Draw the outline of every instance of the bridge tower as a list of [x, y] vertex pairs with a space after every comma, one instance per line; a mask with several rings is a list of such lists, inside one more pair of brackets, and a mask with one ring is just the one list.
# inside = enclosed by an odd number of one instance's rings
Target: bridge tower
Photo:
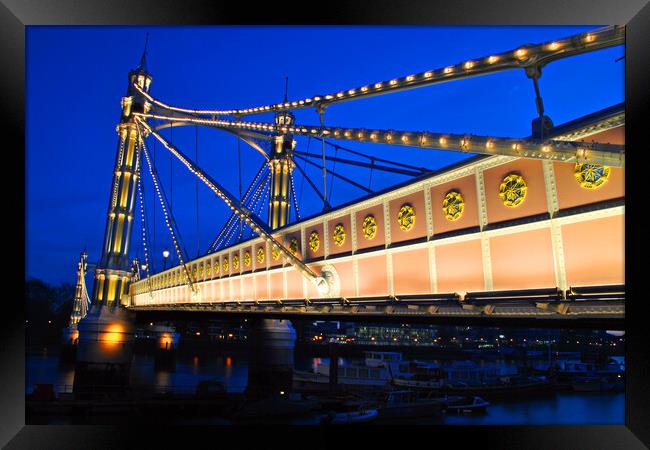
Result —
[[[264, 397], [290, 391], [292, 387], [292, 377], [296, 332], [289, 320], [261, 319], [252, 323], [250, 343], [253, 349], [250, 363], [246, 393], [248, 398]], [[296, 143], [291, 134], [285, 132], [275, 136], [269, 162], [271, 176], [268, 220], [270, 228], [275, 230], [288, 224], [290, 215], [290, 200], [291, 178], [294, 167], [293, 153]], [[294, 115], [286, 111], [276, 114], [275, 122], [281, 129], [294, 125]]]
[[122, 98], [122, 112], [120, 121], [116, 128], [118, 135], [118, 141], [111, 193], [109, 200], [102, 255], [95, 272], [95, 282], [93, 292], [93, 304], [106, 306], [125, 305], [128, 300], [128, 289], [131, 279], [131, 264], [128, 256], [136, 197], [137, 179], [139, 172], [141, 149], [137, 134], [134, 112], [147, 112], [150, 106], [132, 85], [137, 84], [144, 90], [148, 92], [152, 78], [146, 67], [146, 48], [138, 68], [129, 72], [129, 84], [126, 96]]
[[81, 253], [77, 268], [77, 278], [73, 303], [69, 326], [63, 330], [62, 337], [62, 345], [60, 353], [60, 359], [64, 362], [74, 362], [79, 335], [78, 326], [79, 321], [84, 318], [87, 314], [90, 302], [85, 283], [85, 277], [87, 270], [87, 254], [85, 251]]
[[[291, 178], [293, 170], [295, 166], [293, 154], [296, 143], [291, 134], [285, 133], [275, 136], [269, 162], [270, 174], [271, 172], [268, 219], [271, 229], [276, 229], [284, 226], [289, 222], [290, 208], [290, 198]], [[275, 122], [282, 130], [291, 126], [295, 123], [295, 117], [288, 111], [277, 113], [275, 118]]]
[[129, 285], [138, 272], [133, 270], [129, 256], [129, 250], [136, 197], [137, 179], [141, 162], [141, 145], [133, 112], [147, 112], [150, 106], [133, 85], [137, 84], [145, 91], [149, 90], [152, 78], [146, 68], [146, 44], [138, 67], [129, 72], [127, 92], [121, 103], [122, 109], [119, 123], [116, 128], [118, 139], [111, 191], [108, 206], [102, 255], [95, 269], [91, 308], [86, 316], [77, 323], [79, 335], [74, 382], [75, 389], [87, 385], [127, 385], [135, 330], [133, 314], [121, 306], [127, 305]]
[[70, 324], [71, 329], [76, 329], [78, 322], [85, 317], [88, 311], [89, 301], [85, 280], [85, 276], [87, 271], [87, 259], [88, 255], [85, 251], [80, 254], [80, 259], [78, 263], [77, 274], [77, 278], [73, 308], [71, 315]]

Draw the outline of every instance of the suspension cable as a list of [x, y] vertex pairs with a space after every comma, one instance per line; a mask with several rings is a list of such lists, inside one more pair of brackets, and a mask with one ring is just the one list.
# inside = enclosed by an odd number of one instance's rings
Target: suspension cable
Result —
[[358, 87], [324, 95], [319, 95], [295, 101], [267, 105], [243, 109], [217, 110], [200, 110], [175, 107], [164, 103], [152, 97], [136, 84], [132, 85], [148, 100], [158, 106], [167, 110], [193, 114], [218, 115], [246, 115], [322, 106], [415, 88], [486, 74], [508, 70], [525, 68], [536, 64], [542, 66], [559, 59], [625, 44], [625, 27], [614, 25], [543, 43], [522, 46], [518, 48], [495, 54], [487, 55], [444, 67], [373, 83]]
[[295, 212], [296, 220], [300, 221], [300, 213], [296, 196], [294, 184], [294, 180], [293, 173], [291, 173], [290, 178], [290, 183], [291, 195], [292, 195]]
[[[248, 197], [253, 188], [258, 184], [258, 180], [261, 175], [269, 167], [264, 161], [262, 165], [256, 174], [252, 182], [247, 189], [246, 193], [244, 195], [244, 201]], [[233, 211], [229, 218], [222, 228], [221, 230], [208, 249], [209, 253], [215, 245], [216, 242], [224, 231], [232, 219], [234, 219], [236, 215]]]
[[[307, 175], [305, 170], [300, 167], [300, 165], [296, 164], [296, 168], [300, 171], [303, 176], [303, 179], [306, 179], [308, 183], [323, 202], [326, 203], [327, 201], [312, 180]], [[304, 159], [305, 163], [307, 162], [306, 158], [305, 160]]]
[[[242, 193], [242, 181], [241, 158], [241, 149], [240, 145], [241, 141], [238, 135], [237, 138], [237, 143], [238, 165], [238, 171], [239, 193], [239, 198], [240, 204], [243, 200]], [[243, 223], [240, 219], [240, 226], [239, 239], [241, 239], [243, 232]], [[198, 165], [198, 160], [197, 163]]]
[[[152, 220], [153, 226], [153, 245], [152, 250], [153, 254], [151, 264], [152, 262], [151, 271], [153, 274], [155, 257], [157, 249], [156, 232], [156, 199], [155, 194], [152, 198], [152, 212], [153, 216]], [[157, 141], [154, 141], [153, 152], [153, 164], [156, 168], [156, 147]]]
[[[245, 205], [252, 211], [259, 216], [258, 207], [259, 201], [261, 198], [261, 194], [268, 186], [270, 182], [267, 177], [267, 181], [261, 180], [257, 187], [251, 196], [251, 197], [246, 199]], [[217, 248], [221, 247], [222, 248], [226, 246], [234, 235], [233, 231], [237, 229], [236, 224], [238, 222], [233, 222], [230, 227], [231, 231], [229, 231], [226, 238], [222, 240], [220, 244], [217, 244]], [[269, 179], [271, 174], [269, 171]], [[228, 236], [229, 232], [231, 236]], [[241, 239], [241, 236], [237, 239]], [[246, 227], [248, 228], [253, 229], [250, 227]], [[241, 219], [239, 222], [241, 223]]]
[[327, 170], [326, 165], [325, 144], [325, 140], [323, 136], [324, 124], [324, 106], [319, 106], [317, 110], [319, 115], [321, 131], [322, 166], [323, 186], [323, 200], [324, 198], [323, 207], [324, 211], [328, 209], [327, 182]]
[[[251, 197], [247, 199], [246, 206], [254, 212], [258, 209], [257, 207], [260, 197], [260, 192], [268, 185], [262, 182], [261, 181]], [[228, 228], [224, 237], [220, 242], [217, 242], [216, 248], [222, 248], [228, 245], [230, 241], [234, 236], [237, 229], [237, 221], [233, 221]], [[239, 216], [235, 215], [233, 217], [239, 218]], [[241, 220], [238, 222], [241, 223]], [[269, 175], [270, 178], [270, 172]]]
[[[411, 176], [421, 176], [427, 172], [404, 169], [396, 167], [374, 164], [375, 158], [369, 157], [371, 163], [364, 162], [350, 159], [330, 156], [326, 156], [327, 161], [339, 162], [345, 164], [388, 172]], [[295, 151], [295, 154], [315, 159], [319, 159], [319, 156], [299, 151]]]
[[273, 244], [283, 253], [286, 260], [304, 276], [316, 285], [320, 292], [326, 294], [330, 288], [327, 282], [323, 277], [319, 276], [309, 267], [299, 259], [284, 245], [277, 239], [263, 222], [253, 213], [238, 202], [235, 197], [222, 187], [222, 186], [190, 160], [178, 149], [170, 144], [158, 133], [151, 128], [144, 120], [137, 118], [137, 122], [146, 127], [147, 131], [157, 139], [189, 169], [193, 174], [197, 176], [219, 197], [234, 211], [238, 213], [254, 231]]
[[[170, 211], [174, 212], [173, 211], [173, 159], [171, 154], [170, 157], [170, 167]], [[170, 141], [173, 146], [173, 123], [170, 129]]]
[[137, 181], [139, 202], [140, 206], [141, 220], [141, 234], [144, 257], [146, 275], [147, 281], [147, 285], [150, 295], [152, 295], [152, 289], [150, 276], [151, 272], [149, 264], [149, 260], [147, 244], [146, 221], [145, 203], [144, 202], [145, 199], [143, 191], [141, 172], [140, 168], [138, 168], [138, 176]]
[[[241, 224], [241, 218], [236, 214], [232, 216], [238, 219], [231, 222], [224, 236], [219, 243], [219, 240], [214, 248], [222, 248], [228, 245], [232, 237], [233, 238], [238, 227], [238, 223]], [[257, 199], [259, 194], [259, 189], [263, 186], [260, 184], [253, 195], [248, 201], [246, 206], [253, 211], [255, 211], [255, 206], [252, 206]]]
[[[422, 167], [418, 167], [400, 162], [385, 159], [370, 155], [365, 154], [361, 152], [336, 144], [327, 141], [326, 144], [332, 147], [355, 155], [363, 157], [367, 159], [382, 162], [412, 170], [422, 172], [430, 172], [433, 170], [428, 168]], [[316, 139], [320, 139], [318, 136]]]
[[[198, 183], [198, 179], [195, 179], [195, 185], [196, 207], [196, 222], [197, 244], [197, 259], [200, 255], [200, 232], [199, 209], [199, 198]], [[198, 164], [199, 162], [199, 152], [198, 129], [198, 125], [195, 125], [195, 149], [196, 147], [195, 158]]]
[[[219, 128], [248, 129], [261, 129], [267, 131], [281, 133], [287, 132], [305, 136], [312, 135], [331, 136], [335, 139], [401, 146], [463, 152], [463, 153], [497, 155], [536, 159], [541, 159], [606, 165], [623, 168], [625, 157], [625, 145], [596, 143], [585, 144], [584, 142], [484, 136], [461, 134], [384, 130], [374, 130], [355, 128], [327, 128], [296, 125], [288, 127], [267, 123], [183, 118], [178, 120], [206, 125], [211, 124]], [[133, 112], [134, 117], [168, 119], [166, 116]]]
[[142, 144], [142, 150], [145, 156], [151, 177], [163, 211], [165, 219], [165, 222], [171, 235], [174, 247], [178, 256], [180, 265], [183, 267], [187, 284], [193, 292], [197, 291], [195, 285], [193, 284], [189, 270], [185, 264], [179, 241], [180, 241], [184, 251], [185, 249], [179, 234], [178, 238], [174, 230], [175, 221], [170, 209], [169, 214], [166, 205], [166, 200], [162, 186], [159, 185], [155, 168], [151, 163], [148, 151], [139, 126], [137, 126], [138, 138]]
[[[331, 171], [332, 173], [335, 171], [338, 158], [337, 159], [338, 152], [338, 148], [335, 148], [335, 155], [333, 161], [333, 166]], [[333, 176], [330, 186], [330, 191], [328, 199], [328, 201], [331, 205], [331, 200], [333, 189], [335, 179]]]
[[[330, 170], [330, 172], [333, 176], [338, 178], [370, 194], [374, 192], [373, 191], [358, 183], [344, 176]], [[318, 165], [298, 155], [297, 157], [305, 161], [309, 164], [314, 166], [315, 167], [319, 167]]]
[[[304, 184], [304, 176], [301, 180], [301, 182], [299, 191], [299, 203], [301, 203], [302, 196]], [[309, 152], [311, 140], [311, 136], [309, 136], [308, 139], [306, 152], [309, 156]], [[305, 167], [304, 166], [306, 166], [306, 163], [304, 163], [303, 170], [304, 170]]]

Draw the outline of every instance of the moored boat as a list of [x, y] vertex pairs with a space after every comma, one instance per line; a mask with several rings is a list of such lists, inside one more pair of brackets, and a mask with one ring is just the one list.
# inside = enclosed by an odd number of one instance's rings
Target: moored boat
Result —
[[624, 385], [622, 378], [616, 379], [612, 379], [607, 377], [595, 376], [586, 376], [582, 377], [575, 377], [571, 382], [572, 390], [578, 392], [603, 392], [624, 391]]
[[[402, 353], [394, 352], [369, 352], [365, 352], [365, 358], [363, 364], [354, 364], [337, 367], [337, 385], [344, 387], [383, 389], [388, 387], [392, 378], [403, 376], [403, 371], [408, 369], [408, 363], [402, 361]], [[312, 389], [320, 389], [330, 384], [330, 364], [319, 363], [313, 372], [293, 370], [293, 385], [295, 389], [307, 390]]]
[[448, 396], [445, 400], [445, 406], [444, 410], [448, 412], [461, 413], [472, 413], [485, 412], [490, 403], [478, 396]]
[[421, 396], [417, 391], [409, 390], [397, 390], [388, 392], [378, 408], [378, 412], [379, 418], [403, 418], [428, 417], [439, 414], [446, 404], [445, 398], [425, 397]]
[[367, 408], [349, 411], [331, 412], [322, 416], [321, 421], [322, 424], [340, 425], [347, 424], [366, 423], [374, 420], [378, 418], [378, 413], [377, 409]]

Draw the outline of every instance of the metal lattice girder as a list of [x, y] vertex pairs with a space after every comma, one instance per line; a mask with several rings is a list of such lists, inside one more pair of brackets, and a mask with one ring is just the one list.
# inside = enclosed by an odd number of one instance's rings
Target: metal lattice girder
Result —
[[242, 205], [238, 200], [211, 177], [175, 147], [166, 141], [160, 134], [155, 131], [142, 118], [136, 118], [137, 122], [150, 134], [160, 141], [174, 156], [205, 184], [220, 198], [224, 201], [231, 210], [235, 212], [257, 233], [267, 241], [269, 241], [277, 247], [284, 255], [287, 261], [304, 276], [316, 285], [319, 290], [325, 294], [330, 291], [326, 280], [316, 274], [312, 269], [307, 266], [276, 238], [272, 234], [267, 225], [256, 215], [247, 208]]
[[[495, 137], [464, 134], [450, 134], [425, 132], [310, 126], [304, 125], [287, 126], [256, 122], [203, 119], [195, 118], [184, 118], [179, 120], [201, 125], [211, 125], [227, 129], [244, 129], [268, 131], [280, 134], [288, 133], [305, 136], [327, 136], [334, 139], [412, 147], [492, 155], [498, 155], [536, 159], [541, 159], [604, 165], [619, 167], [624, 166], [624, 145], [568, 141], [544, 140], [525, 138]], [[169, 120], [166, 116], [151, 114], [133, 113], [139, 117]]]
[[243, 109], [213, 110], [205, 110], [181, 108], [166, 104], [150, 96], [136, 85], [133, 86], [153, 104], [167, 110], [192, 114], [213, 115], [229, 115], [240, 116], [313, 107], [325, 107], [332, 104], [419, 87], [485, 74], [520, 68], [541, 67], [555, 60], [593, 51], [624, 44], [625, 40], [625, 26], [610, 26], [599, 29], [540, 44], [528, 44], [505, 52], [479, 57], [441, 68], [373, 83], [358, 87], [324, 95], [319, 95], [295, 101], [266, 105]]

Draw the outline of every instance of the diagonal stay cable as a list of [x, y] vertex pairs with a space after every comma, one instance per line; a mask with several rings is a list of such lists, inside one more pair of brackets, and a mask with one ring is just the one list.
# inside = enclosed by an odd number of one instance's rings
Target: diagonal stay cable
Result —
[[[329, 207], [326, 202], [322, 194], [318, 189], [314, 183], [308, 176], [304, 170], [299, 166], [301, 165], [296, 164], [296, 168], [300, 171], [303, 176], [303, 178], [307, 180], [308, 183], [323, 202], [326, 203], [327, 207]], [[306, 158], [305, 161], [307, 161]]]
[[[267, 166], [266, 162], [263, 162], [262, 166], [261, 166], [247, 190], [243, 197], [244, 201], [247, 199], [253, 189], [258, 183], [259, 178], [268, 166]], [[225, 231], [226, 228], [235, 217], [236, 215], [233, 211], [227, 221], [221, 229], [217, 236], [208, 248], [208, 253], [215, 247], [217, 242]]]
[[[373, 191], [362, 185], [344, 176], [330, 170], [329, 172], [334, 176], [366, 192], [367, 193], [371, 194], [375, 191]], [[320, 168], [321, 167], [314, 163], [299, 155], [296, 157], [305, 161], [309, 164], [314, 166], [318, 168]]]
[[269, 241], [277, 247], [284, 256], [285, 260], [305, 277], [309, 279], [318, 289], [321, 294], [327, 294], [331, 288], [327, 281], [324, 277], [320, 276], [298, 258], [281, 242], [274, 236], [268, 226], [256, 215], [243, 205], [219, 183], [206, 173], [177, 148], [172, 145], [163, 138], [160, 134], [155, 131], [142, 119], [136, 116], [137, 122], [146, 128], [148, 132], [161, 142], [167, 150], [169, 150], [191, 172], [200, 179], [220, 198], [248, 224], [265, 240]]
[[[365, 154], [359, 151], [355, 150], [336, 144], [330, 142], [326, 140], [326, 144], [332, 147], [349, 153], [369, 159], [401, 167], [422, 173], [426, 172], [430, 172], [433, 170], [428, 168], [415, 166], [399, 162], [377, 157]], [[314, 137], [317, 139], [322, 139], [319, 137]]]
[[[138, 125], [138, 138], [142, 145], [142, 150], [144, 154], [152, 180], [162, 208], [166, 223], [171, 235], [173, 244], [177, 254], [180, 263], [184, 270], [187, 284], [193, 292], [196, 292], [196, 288], [192, 282], [192, 278], [183, 258], [183, 251], [187, 256], [187, 252], [181, 238], [180, 233], [177, 234], [174, 230], [179, 229], [172, 214], [167, 208], [167, 199], [165, 195], [164, 190], [159, 183], [155, 166], [151, 163], [149, 154], [146, 145], [142, 136], [142, 131]], [[184, 259], [189, 260], [189, 256]]]
[[[344, 164], [353, 165], [359, 167], [370, 168], [387, 172], [411, 176], [419, 176], [427, 172], [416, 170], [409, 170], [374, 164], [343, 158], [332, 156], [326, 156], [326, 160], [329, 161], [339, 162]], [[295, 154], [314, 159], [320, 159], [320, 156], [299, 151], [294, 151]]]

